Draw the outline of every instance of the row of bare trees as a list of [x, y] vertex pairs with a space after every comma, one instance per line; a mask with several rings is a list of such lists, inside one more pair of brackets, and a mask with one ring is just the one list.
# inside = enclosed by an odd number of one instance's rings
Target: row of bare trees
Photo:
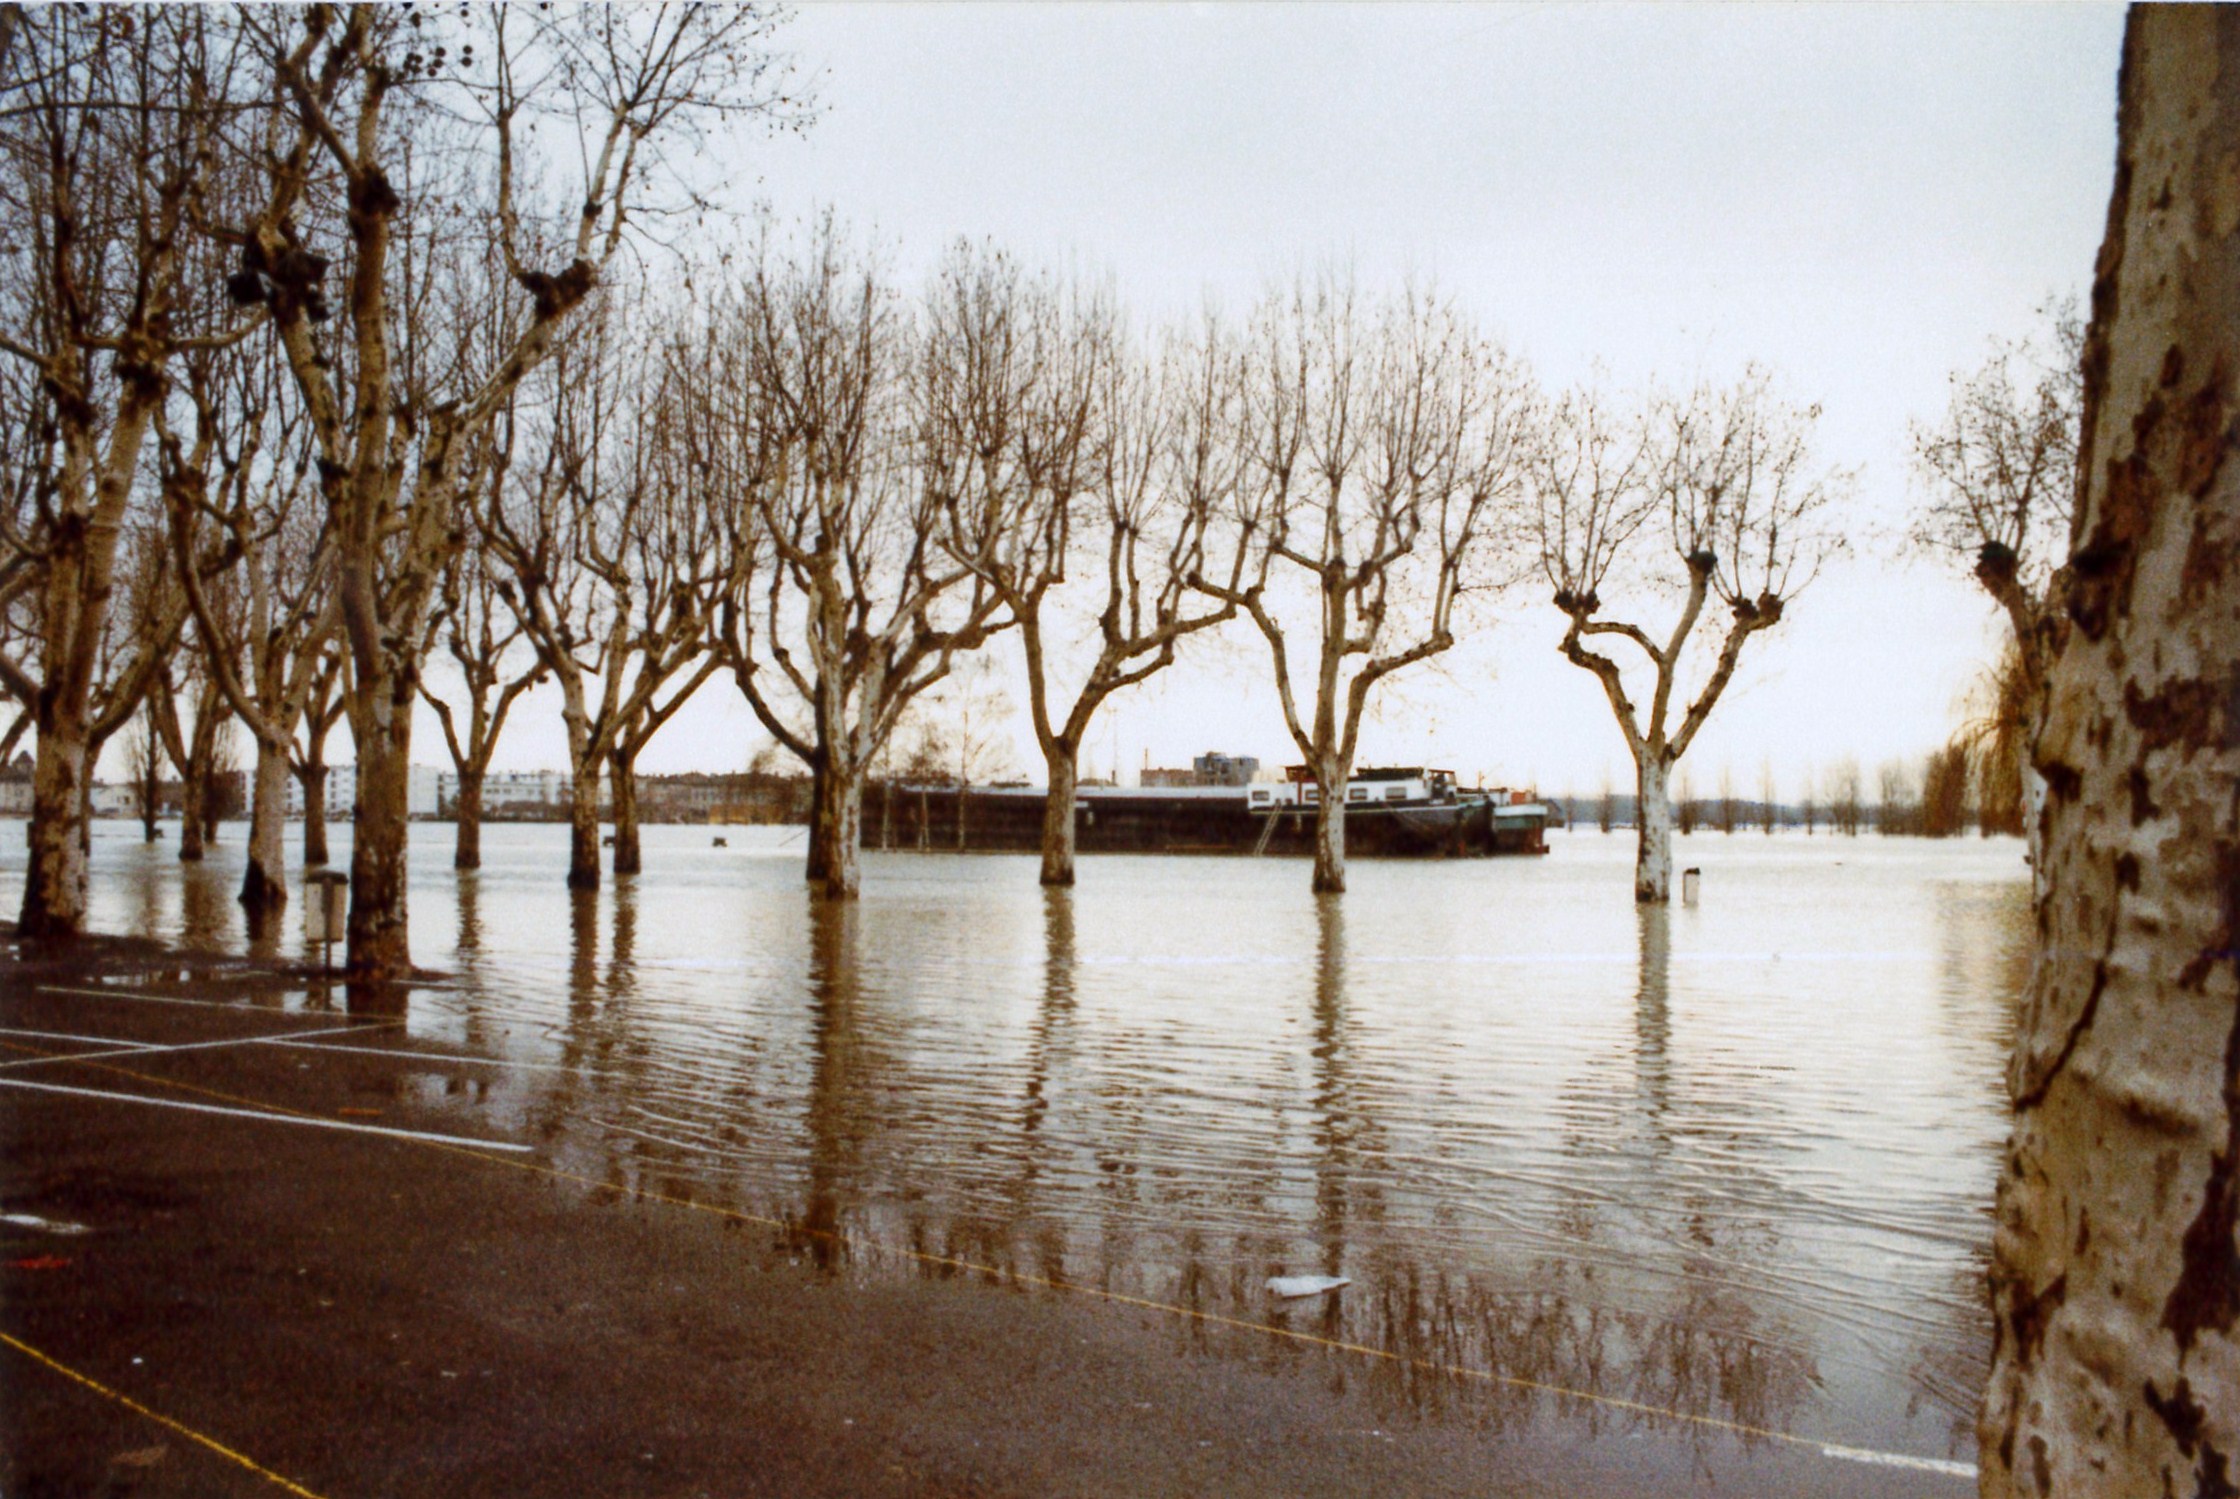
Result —
[[[617, 869], [636, 867], [635, 765], [654, 735], [719, 672], [813, 780], [809, 878], [835, 897], [856, 893], [864, 785], [914, 703], [998, 638], [1017, 642], [1049, 791], [1043, 879], [1071, 882], [1078, 758], [1105, 703], [1173, 663], [1192, 638], [1232, 624], [1260, 637], [1292, 742], [1318, 781], [1315, 888], [1344, 889], [1344, 801], [1362, 726], [1384, 681], [1450, 650], [1500, 589], [1540, 572], [1569, 621], [1563, 651], [1602, 682], [1640, 769], [1643, 900], [1669, 895], [1670, 776], [1755, 635], [1769, 628], [1840, 541], [1823, 521], [1849, 482], [1812, 458], [1813, 409], [1785, 400], [1765, 374], [1632, 403], [1586, 388], [1551, 399], [1448, 298], [1417, 286], [1371, 296], [1341, 272], [1302, 277], [1238, 317], [1144, 331], [1103, 287], [1030, 271], [997, 249], [961, 245], [915, 288], [828, 218], [790, 237], [772, 229], [662, 291], [620, 274], [698, 204], [682, 157], [725, 119], [798, 120], [760, 13], [689, 6], [433, 12], [316, 6], [248, 10], [28, 12], [0, 70], [11, 236], [0, 285], [9, 465], [0, 676], [38, 744], [24, 932], [63, 936], [84, 922], [89, 779], [104, 744], [142, 709], [195, 797], [229, 721], [255, 746], [246, 904], [265, 913], [285, 902], [281, 813], [291, 770], [315, 814], [331, 726], [347, 722], [356, 763], [349, 962], [365, 978], [404, 976], [406, 792], [415, 706], [431, 703], [460, 776], [458, 862], [478, 860], [479, 788], [512, 709], [540, 681], [560, 692], [576, 799], [569, 882], [596, 884], [599, 787], [612, 783]], [[1677, 598], [1677, 618], [1652, 634], [1626, 595]], [[456, 667], [456, 689], [430, 689], [430, 656]], [[1619, 636], [1642, 652], [1623, 664], [1597, 648]]]
[[86, 806], [100, 749], [154, 693], [165, 744], [179, 740], [164, 675], [184, 634], [213, 693], [195, 713], [195, 741], [236, 715], [258, 746], [247, 898], [255, 910], [279, 903], [278, 804], [291, 756], [313, 775], [335, 712], [348, 719], [358, 768], [348, 958], [366, 979], [408, 974], [403, 859], [411, 719], [430, 642], [463, 612], [446, 585], [469, 535], [468, 502], [501, 415], [616, 267], [700, 204], [686, 160], [726, 121], [799, 122], [766, 11], [730, 6], [420, 8], [314, 6], [12, 9], [0, 73], [0, 195], [7, 209], [0, 292], [9, 500], [0, 576], [6, 635], [0, 680], [38, 740], [22, 932], [38, 938], [74, 935], [86, 917]]

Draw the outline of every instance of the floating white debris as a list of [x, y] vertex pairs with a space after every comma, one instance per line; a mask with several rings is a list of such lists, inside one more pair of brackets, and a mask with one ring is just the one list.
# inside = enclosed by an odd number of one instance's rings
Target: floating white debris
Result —
[[1268, 1291], [1278, 1299], [1297, 1299], [1335, 1291], [1352, 1283], [1348, 1277], [1317, 1276], [1280, 1276], [1271, 1278], [1266, 1282]]
[[47, 1220], [34, 1215], [22, 1213], [0, 1214], [0, 1223], [62, 1235], [78, 1235], [89, 1231], [84, 1225]]

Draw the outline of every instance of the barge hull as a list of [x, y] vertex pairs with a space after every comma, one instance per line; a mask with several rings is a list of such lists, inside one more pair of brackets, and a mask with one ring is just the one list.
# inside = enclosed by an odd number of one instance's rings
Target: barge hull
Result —
[[[1312, 855], [1314, 836], [1313, 809], [1251, 810], [1244, 796], [1194, 797], [1101, 790], [1076, 802], [1075, 825], [1077, 853]], [[864, 847], [877, 849], [1036, 853], [1041, 847], [1044, 799], [1039, 793], [1002, 789], [875, 787], [867, 789], [862, 821]], [[1435, 807], [1348, 809], [1346, 843], [1348, 857], [1465, 857], [1545, 853], [1544, 816], [1477, 800]], [[1276, 827], [1262, 835], [1271, 816]]]

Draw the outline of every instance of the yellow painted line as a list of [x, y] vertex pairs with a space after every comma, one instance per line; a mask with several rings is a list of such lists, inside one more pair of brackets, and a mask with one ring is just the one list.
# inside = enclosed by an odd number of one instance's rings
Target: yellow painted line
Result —
[[323, 1499], [320, 1495], [285, 1477], [264, 1467], [246, 1455], [201, 1432], [156, 1411], [64, 1364], [15, 1337], [0, 1332], [0, 1342], [22, 1353], [45, 1367], [199, 1445], [299, 1499]]

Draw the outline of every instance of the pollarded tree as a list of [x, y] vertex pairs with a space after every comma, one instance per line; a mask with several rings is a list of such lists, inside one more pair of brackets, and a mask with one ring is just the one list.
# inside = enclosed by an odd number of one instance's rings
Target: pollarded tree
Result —
[[[1912, 527], [1916, 546], [1971, 570], [2007, 618], [2031, 733], [2035, 731], [2048, 670], [2067, 622], [2057, 583], [2077, 487], [2077, 459], [2082, 383], [2079, 360], [2083, 328], [2072, 308], [2056, 305], [2045, 310], [2050, 328], [2036, 339], [1998, 343], [1986, 363], [1970, 374], [1953, 376], [1948, 410], [1937, 424], [1914, 423], [1911, 432], [1915, 471], [1925, 493]], [[2023, 820], [2033, 871], [2039, 870], [2038, 827], [2044, 784], [2025, 767]]]
[[[1180, 640], [1234, 617], [1234, 604], [1209, 604], [1187, 586], [1194, 573], [1237, 587], [1246, 557], [1233, 529], [1241, 384], [1237, 352], [1210, 321], [1201, 341], [1171, 340], [1160, 361], [1147, 365], [1125, 343], [1114, 310], [1103, 299], [1023, 275], [1006, 256], [960, 250], [942, 269], [929, 312], [929, 337], [945, 347], [923, 364], [927, 456], [960, 544], [955, 555], [987, 582], [1019, 629], [1032, 725], [1047, 768], [1041, 881], [1055, 887], [1074, 883], [1079, 757], [1099, 708], [1116, 693], [1147, 680], [1174, 662]], [[976, 545], [989, 512], [1006, 543], [991, 549]], [[1075, 626], [1095, 654], [1069, 648]]]
[[2240, 11], [2142, 5], [2129, 13], [2120, 75], [2116, 175], [2087, 334], [2079, 493], [2063, 600], [2072, 624], [2053, 659], [2034, 759], [2047, 784], [2036, 960], [2019, 1014], [2009, 1078], [2015, 1121], [2000, 1183], [1990, 1278], [1995, 1346], [1978, 1436], [1985, 1499], [2054, 1495], [2230, 1495], [2240, 1474], [2240, 797], [2240, 565], [2240, 199]]
[[1361, 724], [1380, 681], [1452, 648], [1460, 609], [1469, 595], [1501, 581], [1501, 522], [1521, 480], [1530, 394], [1526, 377], [1446, 300], [1412, 288], [1372, 308], [1360, 307], [1350, 278], [1326, 274], [1269, 300], [1257, 312], [1248, 355], [1238, 523], [1256, 557], [1239, 587], [1199, 575], [1192, 585], [1249, 616], [1269, 647], [1285, 723], [1317, 786], [1313, 889], [1343, 892], [1345, 805]]
[[947, 378], [920, 365], [953, 356], [953, 345], [919, 335], [870, 254], [851, 251], [830, 219], [820, 225], [806, 255], [787, 259], [765, 243], [718, 319], [699, 399], [695, 401], [693, 465], [705, 493], [722, 496], [732, 526], [736, 581], [722, 613], [718, 651], [766, 732], [809, 767], [813, 787], [808, 879], [833, 899], [859, 894], [863, 785], [912, 701], [946, 677], [957, 654], [982, 645], [1002, 622], [1000, 600], [981, 573], [957, 558], [992, 551], [1001, 511], [959, 518], [945, 507], [940, 475], [929, 462], [925, 390]]
[[340, 688], [345, 656], [339, 641], [330, 641], [318, 660], [309, 689], [297, 747], [290, 754], [290, 770], [298, 782], [302, 808], [303, 861], [306, 868], [321, 868], [329, 862], [327, 827], [327, 793], [330, 768], [326, 756], [326, 739], [343, 717], [345, 706]]
[[[487, 546], [470, 545], [456, 554], [445, 574], [429, 625], [456, 667], [463, 701], [456, 709], [451, 698], [422, 684], [422, 696], [436, 714], [456, 771], [454, 869], [479, 869], [484, 783], [510, 711], [521, 696], [544, 679], [548, 669], [530, 652], [522, 659], [523, 628], [504, 600], [504, 565]], [[486, 436], [473, 479], [480, 512], [502, 502], [512, 463], [517, 424], [510, 409]]]
[[[187, 357], [185, 387], [194, 422], [185, 437], [166, 419], [161, 430], [161, 473], [175, 556], [201, 641], [223, 640], [225, 649], [198, 653], [203, 672], [254, 741], [248, 856], [239, 898], [254, 923], [285, 906], [285, 805], [291, 753], [334, 633], [328, 529], [309, 472], [299, 408], [273, 350], [261, 344]], [[222, 587], [203, 583], [203, 558], [216, 548], [229, 571]]]
[[[599, 882], [598, 804], [602, 773], [611, 766], [627, 775], [640, 738], [668, 719], [717, 667], [705, 641], [712, 611], [731, 581], [721, 518], [682, 478], [672, 458], [671, 388], [661, 350], [623, 347], [637, 333], [610, 307], [599, 309], [537, 382], [541, 408], [524, 442], [535, 462], [507, 465], [506, 481], [489, 489], [478, 521], [489, 551], [504, 571], [494, 586], [562, 696], [572, 784], [570, 889], [596, 889]], [[631, 791], [624, 783], [615, 787], [618, 805]]]
[[[348, 952], [352, 973], [371, 980], [409, 977], [405, 863], [411, 726], [431, 614], [449, 558], [465, 540], [461, 493], [474, 446], [529, 374], [545, 360], [641, 224], [696, 203], [671, 154], [726, 118], [793, 116], [780, 65], [763, 49], [774, 18], [755, 6], [570, 6], [458, 10], [325, 4], [248, 15], [272, 69], [275, 107], [264, 149], [265, 193], [246, 229], [235, 297], [266, 306], [306, 409], [324, 502], [334, 531], [340, 631], [351, 660], [344, 691], [358, 765]], [[504, 347], [485, 353], [467, 339], [488, 311], [470, 309], [447, 357], [427, 276], [461, 221], [494, 224], [505, 295], [520, 309]], [[339, 271], [341, 316], [329, 327], [325, 277]]]
[[[1654, 398], [1639, 418], [1619, 418], [1591, 392], [1575, 392], [1555, 404], [1532, 464], [1540, 565], [1569, 624], [1558, 649], [1601, 682], [1637, 767], [1637, 901], [1662, 903], [1670, 900], [1673, 772], [1728, 685], [1747, 641], [1774, 626], [1842, 540], [1828, 526], [1829, 512], [1849, 490], [1849, 475], [1819, 468], [1810, 447], [1818, 407], [1797, 407], [1780, 398], [1765, 372], [1753, 368], [1731, 387]], [[1661, 638], [1642, 625], [1608, 616], [1604, 589], [1629, 586], [1681, 591], [1679, 617]], [[1721, 606], [1729, 618], [1701, 685], [1682, 711], [1676, 693], [1708, 606]], [[1640, 651], [1649, 695], [1646, 715], [1628, 692], [1626, 667], [1587, 643], [1600, 637], [1625, 640]]]

